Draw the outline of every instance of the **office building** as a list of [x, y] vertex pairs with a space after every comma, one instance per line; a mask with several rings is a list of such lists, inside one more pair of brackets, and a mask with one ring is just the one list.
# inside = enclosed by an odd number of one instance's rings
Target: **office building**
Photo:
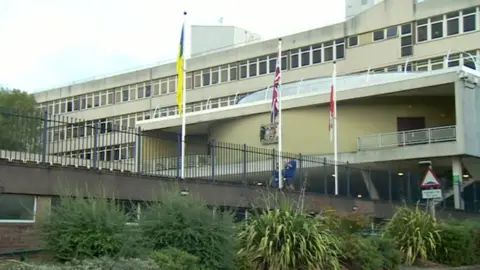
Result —
[[[449, 154], [456, 156], [480, 156], [480, 150], [467, 144], [477, 142], [480, 135], [468, 125], [476, 121], [465, 116], [471, 114], [477, 115], [475, 106], [462, 108], [463, 99], [457, 93], [466, 87], [458, 82], [472, 79], [472, 89], [478, 91], [475, 81], [480, 58], [480, 0], [461, 1], [433, 0], [417, 1], [383, 0], [344, 22], [283, 37], [282, 72], [282, 83], [289, 92], [289, 100], [285, 100], [285, 151], [306, 153], [310, 155], [327, 155], [332, 152], [328, 137], [327, 125], [328, 79], [332, 71], [332, 62], [336, 60], [339, 79], [339, 148], [341, 152], [357, 152], [370, 158], [366, 163], [375, 164], [379, 155], [389, 156], [404, 153], [378, 146], [377, 138], [393, 137], [386, 140], [390, 146], [404, 143], [408, 140], [398, 141], [398, 136], [405, 136], [404, 131], [418, 130], [411, 135], [429, 140], [444, 136], [445, 141], [457, 141]], [[188, 134], [202, 136], [217, 140], [270, 148], [275, 145], [264, 145], [259, 138], [260, 125], [268, 123], [268, 86], [272, 84], [276, 60], [277, 38], [187, 59], [187, 92]], [[37, 93], [36, 98], [42, 108], [50, 114], [85, 119], [86, 123], [100, 122], [100, 132], [106, 135], [113, 130], [139, 127], [146, 130], [162, 130], [166, 132], [179, 132], [179, 122], [175, 101], [176, 79], [175, 62]], [[70, 125], [50, 130], [52, 143], [90, 135], [87, 130]], [[103, 159], [132, 159], [134, 139], [131, 143], [123, 141], [119, 146], [112, 137], [111, 144], [104, 145], [106, 152], [119, 150], [119, 155], [101, 155]], [[58, 154], [87, 158], [91, 148], [71, 148]], [[462, 174], [463, 167], [458, 159], [439, 161], [447, 168], [453, 168], [454, 174]], [[409, 151], [408, 159], [431, 159], [421, 146]], [[379, 153], [366, 152], [363, 146], [372, 148]], [[465, 74], [464, 78], [454, 79], [455, 74]], [[195, 125], [195, 122], [209, 122], [204, 125]], [[309, 93], [319, 93], [314, 97], [307, 97]], [[460, 141], [457, 134], [466, 134]], [[262, 93], [267, 100], [262, 104]], [[424, 87], [433, 90], [421, 92]]]

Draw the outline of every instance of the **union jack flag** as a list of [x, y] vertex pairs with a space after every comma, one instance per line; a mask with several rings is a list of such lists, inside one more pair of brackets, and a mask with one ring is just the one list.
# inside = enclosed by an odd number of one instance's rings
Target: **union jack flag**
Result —
[[275, 123], [279, 112], [278, 99], [278, 89], [280, 85], [281, 75], [281, 51], [279, 47], [279, 50], [276, 63], [275, 76], [273, 86], [272, 98], [271, 109], [271, 124]]

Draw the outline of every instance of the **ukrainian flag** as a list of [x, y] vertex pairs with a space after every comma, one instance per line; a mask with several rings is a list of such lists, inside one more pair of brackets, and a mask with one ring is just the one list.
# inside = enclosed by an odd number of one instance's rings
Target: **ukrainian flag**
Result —
[[176, 96], [177, 101], [178, 111], [180, 115], [183, 111], [183, 90], [184, 68], [184, 32], [185, 24], [183, 24], [182, 27], [180, 42], [179, 46], [179, 50], [176, 62], [177, 76], [178, 74], [177, 81], [177, 98]]

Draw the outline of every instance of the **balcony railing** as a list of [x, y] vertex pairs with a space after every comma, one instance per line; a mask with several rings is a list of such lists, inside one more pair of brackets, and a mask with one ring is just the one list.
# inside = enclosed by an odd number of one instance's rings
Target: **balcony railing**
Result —
[[357, 138], [357, 151], [367, 150], [397, 147], [444, 142], [455, 141], [456, 139], [456, 126], [442, 126], [444, 127], [439, 127], [424, 129], [406, 131], [402, 132], [386, 133], [377, 134], [361, 136]]

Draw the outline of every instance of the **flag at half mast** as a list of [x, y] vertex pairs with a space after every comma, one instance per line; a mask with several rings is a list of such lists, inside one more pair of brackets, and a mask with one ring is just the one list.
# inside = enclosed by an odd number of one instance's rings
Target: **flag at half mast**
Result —
[[184, 35], [185, 23], [183, 23], [182, 27], [178, 53], [176, 61], [177, 80], [176, 99], [177, 104], [178, 108], [178, 114], [182, 114], [183, 110], [182, 106], [183, 106], [183, 98], [184, 93], [183, 88], [184, 66]]
[[275, 76], [273, 86], [272, 94], [271, 115], [271, 122], [272, 124], [276, 122], [276, 119], [279, 113], [278, 94], [278, 89], [280, 85], [281, 75], [281, 50], [279, 46], [278, 56], [277, 56], [275, 72]]

